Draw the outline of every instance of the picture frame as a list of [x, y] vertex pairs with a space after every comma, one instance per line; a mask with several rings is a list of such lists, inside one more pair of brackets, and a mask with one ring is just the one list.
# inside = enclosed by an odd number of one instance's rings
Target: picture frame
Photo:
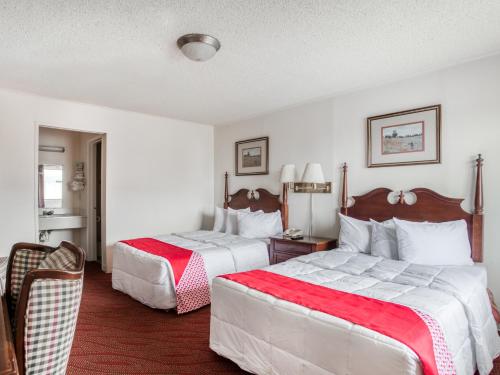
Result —
[[259, 138], [249, 139], [235, 142], [235, 176], [256, 175], [265, 175], [269, 174], [269, 137], [261, 137]]
[[441, 104], [375, 116], [367, 118], [367, 168], [411, 165], [436, 164], [441, 162]]

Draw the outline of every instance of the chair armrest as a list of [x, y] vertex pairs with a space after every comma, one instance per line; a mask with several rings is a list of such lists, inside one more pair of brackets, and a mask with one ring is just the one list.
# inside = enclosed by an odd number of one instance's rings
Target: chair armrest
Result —
[[3, 296], [0, 300], [0, 375], [16, 375], [19, 373], [16, 359], [16, 355], [14, 347], [13, 340], [7, 308], [6, 301]]

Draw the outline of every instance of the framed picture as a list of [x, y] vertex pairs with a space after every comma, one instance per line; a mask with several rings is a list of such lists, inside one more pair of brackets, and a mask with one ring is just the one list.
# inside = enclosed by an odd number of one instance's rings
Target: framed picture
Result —
[[367, 155], [368, 167], [376, 167], [410, 165], [441, 163], [440, 151], [441, 135], [441, 105], [434, 105], [400, 112], [370, 117], [367, 120]]
[[258, 138], [235, 142], [235, 156], [236, 176], [269, 174], [269, 137], [261, 137], [263, 138]]

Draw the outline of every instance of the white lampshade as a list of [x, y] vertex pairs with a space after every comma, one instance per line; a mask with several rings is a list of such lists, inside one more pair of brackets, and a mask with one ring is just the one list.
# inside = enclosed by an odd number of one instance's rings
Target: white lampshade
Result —
[[287, 164], [282, 166], [280, 181], [282, 183], [287, 183], [294, 182], [295, 180], [295, 165], [291, 164]]
[[307, 163], [307, 164], [302, 177], [302, 182], [309, 183], [324, 183], [325, 181], [321, 165], [318, 163]]

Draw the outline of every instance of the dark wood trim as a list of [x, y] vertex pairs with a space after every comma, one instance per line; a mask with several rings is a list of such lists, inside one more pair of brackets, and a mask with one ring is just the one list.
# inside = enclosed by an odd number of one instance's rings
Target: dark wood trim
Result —
[[288, 195], [284, 189], [282, 200], [280, 202], [280, 194], [276, 195], [263, 188], [259, 188], [255, 190], [243, 189], [238, 190], [235, 194], [229, 194], [228, 189], [228, 174], [226, 171], [225, 175], [224, 208], [243, 209], [250, 207], [251, 212], [261, 210], [267, 213], [280, 210], [284, 230], [288, 229]]
[[500, 322], [500, 312], [494, 300], [494, 298], [493, 294], [490, 289], [487, 289], [487, 291], [491, 306], [492, 310], [492, 315], [493, 313], [494, 318], [498, 325]]
[[281, 209], [282, 217], [282, 222], [283, 228], [284, 230], [288, 229], [288, 220], [289, 216], [288, 205], [288, 193], [289, 183], [284, 183], [283, 185], [282, 200], [282, 211]]
[[322, 251], [337, 248], [337, 240], [332, 238], [310, 237], [305, 237], [299, 240], [294, 240], [280, 236], [274, 236], [269, 239], [271, 240], [270, 247], [270, 260], [271, 264], [279, 263], [295, 257], [318, 251]]
[[[429, 106], [402, 111], [387, 114], [368, 117], [366, 125], [367, 129], [367, 167], [370, 168], [404, 166], [430, 164], [437, 164], [441, 163], [441, 130], [442, 126], [441, 121], [441, 104]], [[427, 160], [410, 162], [405, 162], [383, 163], [373, 164], [371, 157], [372, 152], [371, 135], [371, 121], [376, 120], [426, 111], [430, 110], [436, 110], [436, 159]]]
[[408, 191], [416, 196], [416, 202], [412, 204], [407, 204], [404, 193], [400, 192], [397, 202], [389, 203], [387, 199], [392, 190], [385, 188], [377, 188], [363, 195], [351, 197], [355, 203], [348, 207], [347, 199], [348, 195], [347, 186], [347, 167], [344, 165], [343, 174], [344, 181], [342, 193], [342, 204], [340, 209], [341, 213], [358, 219], [365, 220], [373, 219], [379, 221], [383, 221], [395, 217], [406, 220], [439, 222], [464, 219], [467, 224], [472, 253], [472, 259], [477, 262], [483, 262], [483, 227], [482, 168], [483, 160], [479, 154], [476, 163], [477, 173], [475, 191], [475, 202], [476, 206], [472, 214], [463, 210], [461, 206], [463, 199], [452, 198], [443, 196], [429, 189], [423, 188], [416, 188]]
[[347, 193], [348, 191], [348, 185], [347, 174], [348, 168], [347, 163], [344, 163], [342, 169], [342, 177], [343, 182], [342, 189], [342, 199], [341, 212], [346, 215], [347, 215], [348, 197]]
[[[260, 175], [268, 175], [269, 173], [269, 137], [265, 136], [267, 137], [262, 137], [235, 142], [235, 175], [237, 176]], [[264, 172], [243, 173], [239, 173], [238, 170], [238, 145], [246, 143], [255, 142], [257, 141], [266, 141], [266, 168]]]
[[10, 323], [9, 315], [7, 307], [7, 303], [5, 297], [1, 297], [0, 302], [0, 375], [16, 375], [19, 373], [17, 363], [15, 350]]
[[475, 190], [474, 209], [474, 213], [479, 215], [483, 213], [483, 184], [482, 171], [484, 160], [481, 154], [479, 154], [476, 160], [476, 177]]
[[228, 172], [225, 172], [225, 181], [224, 202], [224, 208], [227, 209], [228, 207], [229, 198], [228, 187]]

